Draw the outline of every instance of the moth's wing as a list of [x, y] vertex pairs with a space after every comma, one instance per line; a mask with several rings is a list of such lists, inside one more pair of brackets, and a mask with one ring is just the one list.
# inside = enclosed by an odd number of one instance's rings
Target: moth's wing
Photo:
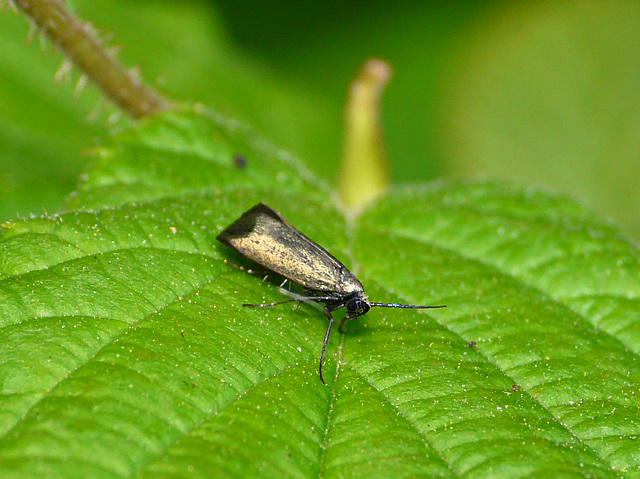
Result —
[[217, 239], [235, 249], [247, 258], [311, 290], [341, 293], [341, 294], [362, 291], [362, 285], [350, 271], [327, 251], [294, 228], [278, 213], [264, 204], [258, 204], [246, 212], [236, 221], [219, 234]]

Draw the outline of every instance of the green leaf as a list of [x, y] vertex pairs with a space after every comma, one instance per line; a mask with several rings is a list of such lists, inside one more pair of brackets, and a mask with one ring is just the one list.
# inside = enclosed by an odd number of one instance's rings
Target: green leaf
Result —
[[[640, 260], [638, 248], [569, 199], [492, 183], [442, 183], [394, 189], [354, 222], [347, 222], [332, 202], [329, 188], [290, 156], [271, 147], [243, 126], [199, 109], [152, 118], [94, 151], [95, 164], [61, 215], [5, 223], [0, 239], [0, 318], [3, 328], [0, 350], [0, 477], [29, 477], [422, 477], [441, 476], [498, 477], [612, 477], [640, 471], [640, 385], [638, 307]], [[223, 260], [248, 266], [249, 262], [214, 239], [219, 232], [258, 201], [271, 205], [301, 231], [331, 251], [358, 275], [373, 301], [448, 305], [445, 309], [423, 311], [376, 308], [331, 335], [325, 366], [327, 385], [320, 383], [317, 366], [327, 319], [311, 307], [242, 308], [243, 303], [275, 302], [282, 298], [272, 281], [237, 269]], [[248, 160], [246, 168], [237, 167], [237, 154]]]

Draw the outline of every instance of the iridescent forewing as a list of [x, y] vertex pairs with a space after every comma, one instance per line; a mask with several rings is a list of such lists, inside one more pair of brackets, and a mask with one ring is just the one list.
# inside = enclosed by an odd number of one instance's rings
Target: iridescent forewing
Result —
[[247, 258], [311, 290], [343, 294], [363, 291], [362, 284], [348, 269], [327, 251], [294, 228], [278, 213], [269, 207], [260, 203], [246, 212], [237, 220], [218, 235], [217, 240], [232, 247]]

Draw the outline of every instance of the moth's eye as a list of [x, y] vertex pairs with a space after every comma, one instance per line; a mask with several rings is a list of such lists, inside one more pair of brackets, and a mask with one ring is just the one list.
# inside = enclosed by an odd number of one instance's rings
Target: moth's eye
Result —
[[351, 301], [345, 306], [347, 307], [347, 311], [351, 313], [355, 312], [358, 308], [357, 302], [355, 301]]

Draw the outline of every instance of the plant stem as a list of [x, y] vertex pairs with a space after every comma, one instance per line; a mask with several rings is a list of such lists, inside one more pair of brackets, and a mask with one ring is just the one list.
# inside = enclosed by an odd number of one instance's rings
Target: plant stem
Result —
[[390, 66], [382, 60], [371, 59], [365, 62], [351, 83], [345, 107], [345, 130], [343, 142], [343, 153], [338, 180], [338, 191], [343, 204], [355, 214], [389, 187], [389, 164], [384, 143], [381, 116], [381, 101], [382, 93], [392, 74]]
[[15, 5], [21, 9], [63, 53], [69, 59], [81, 70], [114, 102], [125, 112], [135, 118], [140, 118], [171, 108], [170, 104], [151, 88], [142, 83], [139, 78], [124, 67], [101, 43], [96, 37], [91, 26], [82, 22], [66, 9], [62, 0], [14, 0]]

